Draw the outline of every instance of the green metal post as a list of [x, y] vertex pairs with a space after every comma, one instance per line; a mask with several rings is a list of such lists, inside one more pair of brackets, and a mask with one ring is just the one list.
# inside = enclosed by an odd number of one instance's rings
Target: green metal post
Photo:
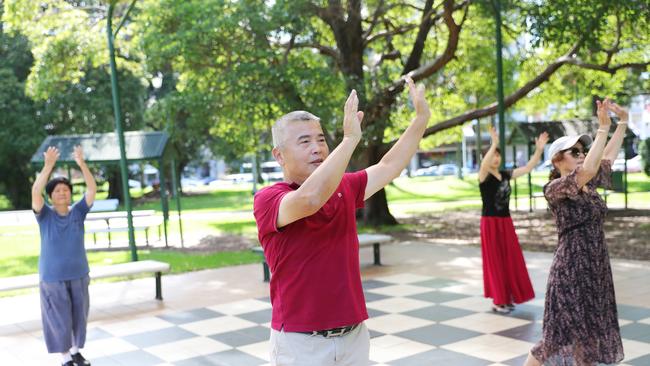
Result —
[[[500, 0], [496, 0], [495, 5], [496, 40], [496, 55], [497, 77], [497, 91], [498, 113], [499, 129], [500, 149], [505, 158], [505, 128], [504, 105], [503, 78], [502, 53], [501, 19], [500, 12]], [[505, 159], [501, 159], [501, 169], [505, 169]]]
[[463, 145], [459, 144], [456, 153], [456, 164], [458, 168], [458, 175], [457, 173], [458, 178], [462, 180], [463, 178], [463, 174], [462, 170], [463, 166], [463, 161], [462, 146]]
[[163, 223], [165, 242], [165, 247], [168, 247], [168, 226], [169, 212], [168, 199], [166, 189], [166, 184], [163, 159], [162, 157], [159, 161], [159, 172], [160, 190], [162, 206], [163, 214], [163, 219], [164, 217]]
[[252, 164], [252, 170], [253, 182], [252, 195], [255, 195], [257, 192], [257, 186], [260, 173], [258, 170], [258, 168], [257, 151], [254, 151], [253, 155]]
[[112, 95], [116, 129], [116, 133], [118, 137], [120, 153], [120, 165], [121, 177], [124, 195], [124, 202], [127, 213], [129, 244], [132, 261], [138, 261], [137, 249], [135, 243], [133, 224], [132, 211], [128, 181], [128, 174], [124, 136], [122, 127], [120, 101], [116, 68], [114, 44], [114, 35], [112, 31], [112, 18], [114, 10], [114, 2], [109, 3], [107, 22], [107, 30], [111, 78]]
[[[528, 175], [528, 179], [529, 199], [529, 212], [533, 212], [533, 201], [532, 180], [532, 175], [529, 171]], [[527, 151], [527, 155], [528, 161], [530, 161], [531, 155], [532, 146], [530, 142], [528, 142]]]
[[174, 158], [171, 162], [172, 166], [172, 183], [175, 201], [176, 201], [176, 206], [178, 213], [178, 220], [180, 233], [181, 243], [181, 247], [185, 248], [184, 247], [184, 243], [183, 232], [181, 217], [181, 205], [179, 185], [178, 178], [176, 170], [176, 163]]
[[625, 208], [627, 211], [627, 163], [628, 155], [627, 157], [628, 146], [626, 146], [630, 143], [630, 139], [626, 136], [623, 140], [623, 160], [624, 158], [623, 165], [623, 194], [625, 197]]
[[481, 130], [481, 126], [480, 119], [477, 119], [477, 131], [476, 135], [477, 157], [477, 164], [480, 168], [480, 164], [482, 159], [482, 145]]
[[[517, 184], [516, 179], [513, 179], [514, 192], [515, 202], [515, 211], [519, 210], [518, 209], [518, 197]], [[516, 167], [517, 169], [516, 152], [516, 145], [514, 142], [512, 147], [513, 157], [513, 172]]]

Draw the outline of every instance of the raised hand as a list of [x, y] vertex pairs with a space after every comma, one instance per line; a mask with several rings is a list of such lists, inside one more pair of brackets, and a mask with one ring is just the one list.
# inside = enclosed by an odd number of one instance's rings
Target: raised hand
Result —
[[428, 104], [425, 98], [425, 90], [424, 85], [420, 84], [417, 88], [411, 77], [408, 75], [405, 76], [405, 80], [408, 85], [409, 91], [410, 96], [414, 106], [416, 113], [416, 118], [420, 118], [428, 121], [431, 115], [430, 109]]
[[344, 114], [343, 127], [344, 137], [351, 137], [360, 140], [362, 135], [361, 130], [361, 122], [363, 118], [364, 114], [362, 111], [358, 111], [358, 106], [359, 102], [356, 90], [352, 90], [345, 104], [344, 109]]
[[76, 163], [81, 167], [85, 163], [82, 146], [78, 145], [74, 147], [73, 153], [73, 157]]
[[605, 100], [601, 102], [602, 101], [597, 101], [597, 113], [599, 124], [599, 128], [602, 128], [608, 131], [611, 124], [611, 120], [609, 116], [608, 112], [611, 107], [611, 102], [609, 98], [605, 98]]
[[543, 150], [545, 145], [547, 144], [549, 140], [549, 136], [547, 132], [544, 132], [539, 135], [535, 142], [536, 148], [536, 149], [541, 151]]
[[613, 102], [612, 101], [609, 107], [609, 110], [615, 113], [619, 119], [620, 122], [627, 122], [628, 120], [628, 114], [627, 110], [626, 110], [617, 104]]
[[492, 142], [493, 145], [498, 146], [499, 142], [499, 137], [497, 132], [496, 127], [492, 126], [490, 129], [490, 134]]
[[43, 153], [44, 159], [44, 164], [45, 166], [50, 168], [54, 167], [54, 166], [60, 155], [60, 154], [59, 150], [55, 147], [51, 146], [47, 148], [47, 150]]

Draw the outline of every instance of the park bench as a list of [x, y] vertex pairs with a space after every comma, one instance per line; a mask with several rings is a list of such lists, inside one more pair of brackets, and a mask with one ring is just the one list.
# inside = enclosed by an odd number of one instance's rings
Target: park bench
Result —
[[[144, 260], [133, 262], [123, 263], [106, 266], [91, 267], [89, 275], [91, 279], [95, 279], [135, 275], [140, 274], [151, 273], [155, 273], [155, 298], [162, 301], [162, 288], [161, 281], [162, 273], [166, 273], [170, 271], [170, 264], [163, 262], [151, 260]], [[39, 274], [37, 274], [0, 278], [0, 291], [7, 291], [37, 287], [39, 286]]]
[[[391, 236], [382, 234], [358, 234], [359, 246], [360, 250], [362, 247], [373, 246], [374, 265], [380, 266], [381, 264], [380, 245], [386, 243], [393, 241], [393, 239]], [[263, 268], [264, 282], [268, 282], [270, 279], [270, 272], [268, 264], [264, 256], [263, 248], [261, 246], [257, 246], [251, 249], [254, 252], [260, 254], [263, 258]]]
[[119, 205], [119, 200], [117, 199], [108, 199], [104, 200], [95, 200], [91, 208], [90, 207], [90, 212], [96, 212], [113, 211], [117, 210], [117, 209]]
[[[93, 233], [93, 238], [95, 245], [97, 242], [97, 233], [107, 233], [108, 237], [109, 247], [111, 246], [111, 233], [116, 232], [124, 232], [128, 231], [127, 211], [116, 211], [114, 212], [92, 212], [87, 215], [84, 225], [86, 234]], [[161, 238], [161, 226], [163, 223], [163, 218], [160, 216], [156, 216], [154, 210], [137, 210], [132, 212], [134, 230], [144, 231], [147, 246], [149, 243], [149, 229], [157, 227], [159, 241]]]

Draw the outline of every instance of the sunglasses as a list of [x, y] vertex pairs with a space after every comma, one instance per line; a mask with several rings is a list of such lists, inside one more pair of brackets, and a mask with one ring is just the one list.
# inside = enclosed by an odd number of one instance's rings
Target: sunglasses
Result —
[[577, 159], [581, 153], [585, 158], [588, 153], [588, 149], [582, 150], [574, 147], [563, 151], [565, 152], [569, 152], [572, 157]]

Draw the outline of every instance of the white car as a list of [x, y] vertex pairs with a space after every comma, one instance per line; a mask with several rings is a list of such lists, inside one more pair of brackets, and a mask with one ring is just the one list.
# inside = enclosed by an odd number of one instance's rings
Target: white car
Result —
[[438, 166], [434, 165], [426, 168], [417, 169], [414, 173], [414, 176], [434, 176], [438, 175]]
[[452, 164], [443, 164], [438, 167], [437, 171], [438, 175], [457, 175], [458, 173], [458, 168], [456, 165]]
[[[627, 160], [627, 172], [631, 173], [642, 172], [641, 159], [641, 155], [638, 155], [633, 158]], [[616, 159], [612, 166], [612, 171], [625, 171], [625, 159]]]

